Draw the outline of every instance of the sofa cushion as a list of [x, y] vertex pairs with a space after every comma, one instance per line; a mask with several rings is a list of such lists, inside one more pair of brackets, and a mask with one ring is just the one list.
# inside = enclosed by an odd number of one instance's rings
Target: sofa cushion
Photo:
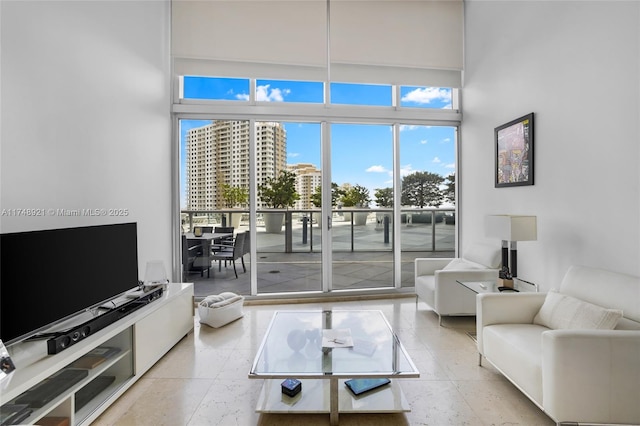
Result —
[[487, 358], [536, 402], [542, 405], [542, 333], [549, 331], [548, 328], [532, 324], [494, 324], [482, 328], [484, 351], [483, 355]]
[[614, 309], [607, 309], [552, 290], [547, 295], [544, 303], [537, 315], [534, 318], [534, 324], [542, 325], [551, 329], [600, 329], [609, 330], [614, 329], [616, 325], [622, 316], [622, 311]]

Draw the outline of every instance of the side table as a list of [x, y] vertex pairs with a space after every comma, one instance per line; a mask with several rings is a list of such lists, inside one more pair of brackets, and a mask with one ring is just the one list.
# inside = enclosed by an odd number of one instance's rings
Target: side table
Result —
[[[499, 287], [496, 281], [468, 281], [456, 280], [457, 283], [476, 293], [495, 293], [502, 292], [503, 287]], [[505, 289], [504, 292], [538, 292], [538, 286], [531, 282], [520, 279], [516, 277], [514, 279], [514, 285], [513, 289]]]

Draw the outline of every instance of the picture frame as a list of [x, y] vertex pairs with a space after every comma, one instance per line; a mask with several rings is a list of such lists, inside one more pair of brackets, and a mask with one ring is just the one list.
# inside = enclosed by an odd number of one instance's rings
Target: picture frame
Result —
[[495, 128], [495, 188], [505, 187], [534, 185], [534, 113], [532, 112]]

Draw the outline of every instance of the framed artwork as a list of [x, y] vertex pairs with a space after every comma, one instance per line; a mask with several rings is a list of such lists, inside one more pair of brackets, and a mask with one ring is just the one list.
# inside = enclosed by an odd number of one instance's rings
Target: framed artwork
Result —
[[534, 113], [531, 113], [495, 128], [495, 188], [503, 187], [533, 185], [534, 169], [533, 155], [534, 141]]

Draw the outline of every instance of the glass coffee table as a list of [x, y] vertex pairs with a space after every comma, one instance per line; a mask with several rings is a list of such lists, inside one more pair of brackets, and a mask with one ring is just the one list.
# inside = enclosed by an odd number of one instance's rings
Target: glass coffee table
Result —
[[[374, 310], [316, 311], [276, 311], [256, 355], [248, 377], [252, 379], [265, 379], [256, 408], [257, 413], [329, 413], [331, 424], [338, 424], [338, 413], [355, 412], [384, 413], [410, 411], [410, 407], [395, 378], [419, 378], [419, 372], [382, 312]], [[347, 388], [344, 381], [356, 378], [390, 378], [391, 383], [354, 397]], [[302, 384], [302, 391], [293, 397], [282, 393], [281, 383], [286, 378], [298, 379]], [[338, 333], [336, 337], [329, 338], [329, 333]]]
[[476, 293], [492, 293], [505, 292], [509, 293], [516, 292], [538, 292], [538, 286], [534, 283], [516, 278], [514, 278], [514, 287], [511, 289], [502, 287], [499, 287], [496, 281], [470, 281], [456, 280], [457, 283]]

